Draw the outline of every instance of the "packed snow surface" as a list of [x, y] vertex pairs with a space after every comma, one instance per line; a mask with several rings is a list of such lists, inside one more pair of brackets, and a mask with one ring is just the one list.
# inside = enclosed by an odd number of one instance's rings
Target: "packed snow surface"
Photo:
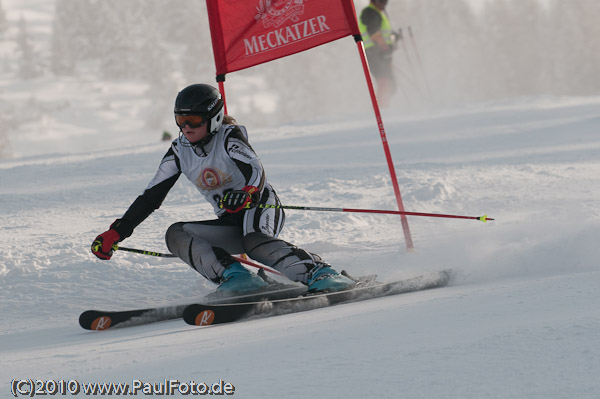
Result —
[[[396, 57], [400, 91], [382, 117], [404, 203], [407, 211], [493, 217], [493, 221], [408, 217], [414, 250], [407, 250], [399, 215], [288, 211], [282, 238], [320, 255], [335, 268], [357, 275], [377, 274], [382, 282], [411, 277], [433, 270], [453, 269], [453, 279], [448, 287], [223, 326], [192, 327], [179, 320], [98, 332], [85, 331], [78, 326], [79, 313], [89, 309], [120, 310], [196, 302], [216, 288], [181, 261], [117, 251], [111, 261], [100, 261], [90, 253], [90, 243], [124, 212], [151, 179], [170, 143], [159, 140], [163, 129], [176, 132], [171, 113], [174, 93], [191, 83], [215, 81], [207, 22], [196, 18], [201, 0], [180, 9], [159, 1], [152, 4], [177, 13], [164, 17], [155, 7], [137, 7], [131, 2], [0, 0], [0, 381], [0, 398], [26, 396], [32, 385], [53, 397], [132, 397], [166, 396], [178, 397], [188, 393], [225, 393], [241, 398], [563, 399], [597, 399], [600, 393], [600, 104], [594, 71], [597, 45], [597, 7], [593, 1], [549, 2], [543, 29], [538, 31], [540, 11], [532, 2], [494, 3], [475, 0], [485, 28], [467, 36], [468, 19], [459, 4], [424, 7], [421, 0], [390, 8], [394, 22], [413, 25], [434, 90], [430, 99], [421, 98], [407, 83], [408, 68], [400, 51]], [[284, 205], [397, 210], [396, 198], [353, 42], [351, 38], [227, 77], [228, 110], [248, 128], [251, 141]], [[149, 217], [122, 245], [165, 253], [164, 232], [173, 222], [210, 219], [215, 216], [194, 187], [182, 177], [158, 211]], [[58, 55], [61, 33], [75, 40], [66, 44], [79, 63], [65, 77], [51, 72], [52, 60], [70, 61]], [[101, 77], [100, 68], [127, 56], [135, 63], [134, 78]], [[77, 19], [77, 4], [115, 11], [108, 20]], [[132, 391], [86, 394], [96, 384], [127, 384]], [[126, 32], [142, 52], [130, 52], [108, 33]], [[109, 51], [88, 59], [78, 46], [87, 40], [104, 46], [85, 51]], [[30, 62], [23, 64], [25, 43], [31, 44]], [[25, 77], [23, 66], [39, 68], [38, 73]], [[140, 80], [147, 66], [155, 74]], [[96, 42], [93, 28], [100, 28], [101, 40]], [[60, 16], [74, 24], [55, 22]]]
[[[60, 118], [49, 116], [43, 131], [30, 123], [11, 133], [13, 156], [0, 161], [1, 228], [0, 254], [0, 396], [9, 398], [13, 379], [127, 383], [176, 381], [212, 384], [221, 380], [234, 386], [234, 398], [596, 398], [600, 393], [600, 249], [600, 98], [536, 98], [509, 100], [450, 110], [400, 114], [386, 109], [384, 122], [406, 210], [477, 216], [487, 214], [496, 221], [409, 217], [409, 223], [416, 250], [407, 252], [399, 217], [386, 215], [288, 211], [283, 238], [323, 256], [333, 266], [358, 275], [376, 273], [385, 281], [417, 275], [425, 271], [452, 268], [456, 273], [449, 287], [224, 326], [192, 327], [179, 320], [99, 332], [84, 331], [77, 325], [78, 314], [87, 309], [116, 310], [196, 301], [215, 288], [180, 261], [119, 252], [108, 262], [95, 259], [88, 249], [93, 239], [126, 210], [152, 177], [169, 143], [152, 137], [142, 141], [137, 131], [129, 136], [107, 124], [101, 135], [66, 127], [67, 135], [59, 135]], [[397, 208], [374, 117], [367, 113], [348, 118], [249, 130], [251, 140], [284, 204], [379, 209]], [[212, 212], [189, 182], [182, 177], [160, 208], [123, 245], [165, 252], [164, 231], [174, 221], [212, 219]]]

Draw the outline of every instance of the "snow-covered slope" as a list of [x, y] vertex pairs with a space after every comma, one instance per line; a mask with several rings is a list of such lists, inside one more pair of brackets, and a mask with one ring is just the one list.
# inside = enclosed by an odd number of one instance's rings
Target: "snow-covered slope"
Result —
[[[336, 267], [356, 273], [377, 273], [383, 281], [450, 266], [458, 272], [451, 287], [233, 325], [195, 328], [178, 321], [98, 333], [83, 332], [77, 325], [78, 313], [89, 308], [118, 309], [194, 301], [214, 288], [181, 262], [119, 252], [108, 263], [97, 260], [88, 252], [92, 239], [122, 214], [151, 178], [169, 143], [143, 141], [107, 127], [97, 148], [98, 135], [72, 129], [68, 137], [45, 135], [46, 146], [34, 146], [36, 156], [18, 156], [0, 161], [1, 234], [0, 247], [0, 396], [9, 397], [11, 379], [75, 379], [81, 382], [158, 382], [167, 379], [213, 383], [221, 379], [236, 386], [234, 397], [413, 398], [595, 398], [600, 390], [597, 377], [600, 371], [600, 271], [597, 238], [600, 234], [600, 98], [533, 98], [418, 115], [383, 116], [407, 210], [495, 217], [495, 222], [409, 218], [416, 251], [406, 252], [398, 216], [289, 211], [283, 237], [323, 256]], [[250, 138], [282, 200], [287, 204], [363, 208], [394, 209], [395, 201], [374, 119], [369, 114], [317, 124], [250, 130]], [[188, 182], [181, 178], [163, 205], [123, 244], [164, 252], [163, 233], [173, 221], [212, 218], [211, 211]], [[35, 135], [35, 129], [21, 129], [19, 134]], [[71, 140], [83, 146], [68, 147]], [[28, 148], [24, 140], [17, 149]]]

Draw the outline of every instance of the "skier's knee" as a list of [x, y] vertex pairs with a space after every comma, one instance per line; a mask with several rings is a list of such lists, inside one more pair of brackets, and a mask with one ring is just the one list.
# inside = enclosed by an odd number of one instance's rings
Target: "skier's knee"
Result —
[[244, 251], [252, 258], [268, 265], [273, 265], [281, 256], [280, 251], [284, 248], [289, 248], [294, 246], [281, 240], [261, 232], [253, 232], [244, 236], [242, 243]]
[[178, 243], [182, 237], [182, 234], [186, 234], [183, 229], [184, 222], [177, 222], [179, 223], [172, 224], [167, 230], [165, 234], [165, 239], [167, 247], [170, 251], [174, 253]]
[[281, 272], [293, 281], [299, 281], [306, 282], [306, 272], [314, 266], [314, 259], [308, 252], [289, 243], [280, 239], [272, 237], [266, 234], [257, 232], [253, 232], [246, 235], [243, 240], [245, 252], [253, 259], [272, 267]]

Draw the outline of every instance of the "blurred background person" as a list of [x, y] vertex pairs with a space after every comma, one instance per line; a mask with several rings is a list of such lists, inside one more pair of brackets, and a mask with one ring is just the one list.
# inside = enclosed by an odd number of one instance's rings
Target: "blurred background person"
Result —
[[369, 5], [362, 10], [359, 19], [359, 26], [362, 37], [371, 73], [376, 81], [378, 101], [382, 107], [388, 106], [391, 98], [396, 91], [396, 84], [393, 73], [392, 64], [392, 56], [393, 52], [396, 48], [397, 35], [393, 31], [389, 18], [385, 10], [388, 0], [371, 0]]

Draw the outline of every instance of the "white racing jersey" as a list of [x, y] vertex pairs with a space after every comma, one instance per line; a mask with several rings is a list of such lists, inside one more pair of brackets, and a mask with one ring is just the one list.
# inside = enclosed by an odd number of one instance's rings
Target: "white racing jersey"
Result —
[[[147, 189], [151, 189], [162, 182], [179, 173], [183, 173], [202, 194], [208, 202], [212, 204], [217, 215], [224, 213], [223, 209], [219, 208], [219, 203], [225, 194], [233, 190], [239, 190], [248, 185], [257, 186], [261, 192], [264, 185], [264, 171], [260, 160], [247, 141], [247, 134], [244, 126], [224, 125], [207, 146], [206, 153], [202, 154], [202, 150], [194, 149], [183, 135], [172, 143], [173, 154], [164, 158], [155, 177], [151, 181]], [[178, 158], [178, 163], [174, 158]], [[199, 156], [197, 152], [201, 152]]]
[[262, 163], [248, 142], [245, 126], [231, 125], [222, 125], [220, 129], [210, 142], [204, 147], [192, 146], [183, 135], [173, 141], [171, 147], [164, 156], [156, 173], [143, 193], [133, 203], [120, 221], [121, 229], [121, 240], [132, 234], [133, 229], [149, 216], [154, 210], [159, 208], [162, 202], [181, 174], [184, 174], [213, 206], [215, 212], [219, 217], [226, 212], [218, 206], [220, 201], [227, 192], [234, 190], [240, 190], [247, 186], [256, 186], [261, 194], [267, 183]]

